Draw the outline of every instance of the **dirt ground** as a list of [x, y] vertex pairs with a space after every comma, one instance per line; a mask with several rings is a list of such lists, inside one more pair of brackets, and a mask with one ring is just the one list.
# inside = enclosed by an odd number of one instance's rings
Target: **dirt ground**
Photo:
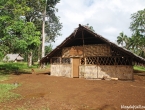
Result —
[[121, 109], [121, 105], [129, 106], [130, 105], [140, 105], [145, 106], [145, 76], [140, 75], [136, 75], [134, 76], [135, 80], [131, 81], [118, 81], [96, 80], [91, 80], [75, 78], [58, 77], [47, 75], [49, 74], [23, 74], [19, 75], [11, 75], [11, 78], [3, 83], [10, 83], [12, 84], [16, 82], [20, 84], [21, 84], [21, 86], [14, 90], [13, 91], [13, 92], [21, 95], [22, 97], [21, 99], [17, 99], [12, 101], [9, 101], [4, 103], [0, 103], [0, 110], [15, 110], [16, 108], [20, 110], [47, 110], [49, 107], [49, 110], [119, 110]]

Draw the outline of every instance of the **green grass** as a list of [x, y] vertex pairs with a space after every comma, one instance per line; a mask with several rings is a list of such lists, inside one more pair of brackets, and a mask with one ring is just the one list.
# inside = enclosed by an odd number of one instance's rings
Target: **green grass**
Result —
[[37, 68], [38, 66], [38, 64], [34, 64], [33, 66], [29, 67], [28, 67], [26, 62], [7, 62], [9, 63], [0, 62], [0, 74], [8, 74], [16, 72], [30, 72], [32, 68]]
[[0, 73], [0, 82], [3, 81], [4, 81], [9, 79], [9, 75], [1, 75]]
[[145, 72], [145, 67], [141, 66], [135, 66], [132, 68], [136, 71], [138, 71]]
[[[26, 62], [18, 62], [14, 63], [10, 62], [8, 63], [0, 62], [0, 102], [4, 102], [9, 100], [10, 101], [14, 101], [12, 100], [20, 97], [22, 97], [18, 94], [14, 94], [16, 93], [11, 92], [11, 90], [15, 89], [20, 85], [12, 84], [2, 84], [2, 81], [7, 80], [8, 80], [10, 76], [9, 74], [15, 73], [17, 72], [21, 74], [22, 72], [22, 74], [27, 73], [31, 73], [31, 70], [32, 68], [37, 70], [38, 68], [38, 64], [36, 64], [32, 65], [34, 66], [28, 67]], [[23, 107], [21, 107], [16, 109], [20, 110], [25, 110], [25, 108]], [[48, 110], [48, 109], [43, 108], [43, 109]]]
[[0, 62], [0, 64], [1, 68], [14, 69], [24, 69], [35, 68], [39, 65], [37, 64], [32, 65], [34, 66], [29, 67], [27, 66], [27, 62], [7, 62], [9, 63]]
[[[47, 107], [42, 107], [35, 109], [34, 107], [33, 110], [51, 110]], [[26, 108], [22, 106], [23, 107], [19, 107], [14, 110], [30, 110]]]
[[10, 100], [15, 99], [19, 97], [21, 96], [10, 91], [13, 89], [17, 88], [19, 85], [13, 84], [0, 84], [0, 102], [4, 102]]
[[[12, 92], [10, 92], [11, 90], [16, 88], [20, 85], [16, 84], [0, 84], [0, 102], [3, 102], [13, 99], [20, 97], [21, 96]], [[9, 75], [6, 75], [0, 74], [0, 82], [6, 80], [10, 79], [9, 78]]]

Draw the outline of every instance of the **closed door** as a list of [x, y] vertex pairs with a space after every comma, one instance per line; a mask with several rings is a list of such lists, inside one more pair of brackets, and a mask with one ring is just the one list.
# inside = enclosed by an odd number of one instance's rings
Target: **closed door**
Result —
[[79, 60], [80, 62], [79, 58], [72, 58], [72, 74], [73, 78], [78, 78], [79, 76]]

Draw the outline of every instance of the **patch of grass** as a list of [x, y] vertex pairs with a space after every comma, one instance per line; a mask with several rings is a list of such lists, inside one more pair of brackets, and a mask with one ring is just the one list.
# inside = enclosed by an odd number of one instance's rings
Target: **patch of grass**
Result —
[[0, 73], [0, 81], [4, 81], [9, 79], [9, 75], [1, 75]]
[[27, 62], [11, 62], [5, 63], [7, 62], [3, 63], [5, 62], [0, 62], [0, 73], [3, 74], [7, 74], [21, 72], [30, 72], [31, 68], [37, 68], [38, 66], [39, 65], [35, 63], [33, 66], [29, 67], [27, 66]]
[[[26, 74], [31, 74], [32, 73], [32, 69], [33, 69], [38, 72], [44, 72], [47, 70], [44, 69], [42, 69], [38, 68], [38, 63], [34, 63], [34, 65], [30, 67], [27, 66], [27, 62], [0, 62], [0, 75], [17, 74], [15, 75]], [[46, 65], [46, 67], [47, 69], [50, 68], [50, 65]]]
[[[47, 107], [42, 107], [35, 109], [34, 107], [33, 110], [51, 110]], [[14, 110], [30, 110], [26, 108], [22, 106], [23, 107], [19, 107]]]
[[35, 68], [39, 65], [35, 63], [35, 64], [30, 67], [27, 66], [27, 62], [10, 62], [6, 63], [2, 62], [0, 64], [1, 68], [15, 69], [24, 69]]
[[145, 67], [141, 66], [135, 66], [132, 68], [136, 71], [138, 71], [145, 72]]
[[10, 92], [11, 90], [16, 88], [20, 85], [14, 84], [0, 84], [0, 102], [4, 102], [12, 99], [16, 99], [17, 98], [21, 96], [12, 92]]
[[22, 106], [23, 107], [19, 107], [14, 110], [28, 110]]

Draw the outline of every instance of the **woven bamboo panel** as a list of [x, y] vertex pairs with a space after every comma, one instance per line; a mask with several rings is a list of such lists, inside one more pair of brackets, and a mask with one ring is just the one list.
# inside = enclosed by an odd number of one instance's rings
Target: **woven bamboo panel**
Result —
[[116, 75], [117, 75], [119, 79], [132, 79], [133, 77], [133, 67], [131, 66], [125, 66], [119, 65], [121, 66], [117, 66]]
[[105, 44], [98, 44], [96, 45], [90, 45], [78, 46], [68, 47], [63, 49], [62, 52], [62, 57], [83, 57], [83, 55], [86, 56], [111, 56], [110, 50], [110, 46], [109, 46]]
[[82, 56], [83, 54], [83, 47], [79, 46], [74, 46], [73, 48], [72, 46], [69, 52], [70, 56]]
[[85, 47], [84, 51], [85, 49], [85, 56], [110, 56], [111, 55], [110, 52], [110, 46], [103, 44], [100, 44], [96, 45], [87, 45], [83, 46]]
[[70, 54], [69, 53], [71, 48], [69, 47], [65, 48], [62, 50], [62, 57], [70, 57]]
[[108, 78], [113, 77], [117, 77], [116, 72], [116, 68], [117, 70], [116, 66], [115, 66], [101, 65], [99, 66], [98, 67], [98, 78], [103, 78], [104, 76]]
[[112, 64], [112, 66], [108, 65], [100, 65], [98, 68], [98, 78], [103, 78], [103, 76], [112, 77], [118, 78], [121, 79], [132, 79], [133, 75], [133, 67], [132, 66], [122, 65], [113, 66]]
[[71, 71], [72, 73], [71, 65], [51, 65], [51, 75], [54, 76], [60, 76], [71, 77]]
[[85, 78], [90, 79], [93, 78], [91, 79], [96, 78], [97, 78], [97, 66], [93, 65], [95, 66], [79, 66], [79, 77], [81, 78]]
[[68, 47], [63, 49], [62, 52], [62, 57], [82, 57], [83, 55], [83, 47], [81, 46], [74, 46], [72, 47]]
[[112, 78], [127, 79], [132, 79], [133, 77], [133, 67], [131, 66], [126, 66], [120, 65], [116, 66], [112, 65], [103, 65], [95, 66], [97, 65], [88, 66], [82, 65], [84, 66], [79, 66], [79, 77], [90, 78], [103, 78], [104, 76], [109, 78], [114, 77]]

